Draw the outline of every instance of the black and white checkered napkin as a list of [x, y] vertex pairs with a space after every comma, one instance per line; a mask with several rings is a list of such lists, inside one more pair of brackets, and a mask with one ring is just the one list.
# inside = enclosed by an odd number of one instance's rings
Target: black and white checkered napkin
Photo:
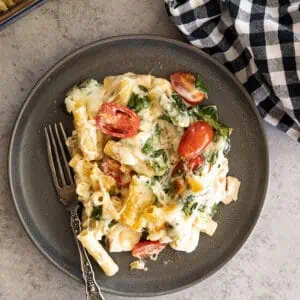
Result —
[[284, 0], [166, 0], [166, 4], [169, 14], [177, 26], [192, 44], [200, 48], [212, 56], [224, 65], [235, 75], [248, 91], [254, 100], [258, 109], [264, 120], [282, 130], [300, 143], [300, 9], [300, 2]]

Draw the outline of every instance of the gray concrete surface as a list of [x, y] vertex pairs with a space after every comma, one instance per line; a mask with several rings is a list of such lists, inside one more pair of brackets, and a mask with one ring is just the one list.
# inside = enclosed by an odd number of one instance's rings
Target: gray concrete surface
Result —
[[[133, 33], [152, 33], [181, 39], [180, 35], [169, 21], [164, 9], [163, 1], [156, 0], [90, 0], [86, 1], [72, 0], [52, 0], [4, 30], [0, 35], [0, 176], [0, 299], [54, 299], [58, 300], [75, 299], [84, 299], [84, 288], [55, 268], [35, 247], [27, 237], [18, 219], [12, 203], [7, 181], [7, 153], [11, 129], [18, 112], [29, 90], [44, 72], [59, 59], [71, 51], [86, 43], [109, 36]], [[259, 221], [253, 233], [241, 251], [221, 270], [204, 282], [187, 290], [170, 295], [155, 298], [168, 300], [191, 299], [213, 300], [224, 299], [292, 299], [300, 299], [300, 216], [299, 212], [300, 196], [300, 146], [280, 132], [266, 125], [271, 159], [271, 182], [266, 203]], [[129, 299], [108, 295], [106, 299]]]

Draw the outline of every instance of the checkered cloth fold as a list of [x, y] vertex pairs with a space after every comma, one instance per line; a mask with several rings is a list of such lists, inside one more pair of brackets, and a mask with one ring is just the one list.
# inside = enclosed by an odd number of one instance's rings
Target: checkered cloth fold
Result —
[[192, 44], [200, 48], [216, 59], [231, 71], [245, 87], [254, 100], [259, 111], [264, 120], [280, 129], [300, 143], [300, 13], [300, 1], [276, 0], [166, 0], [166, 6], [169, 14], [176, 25]]

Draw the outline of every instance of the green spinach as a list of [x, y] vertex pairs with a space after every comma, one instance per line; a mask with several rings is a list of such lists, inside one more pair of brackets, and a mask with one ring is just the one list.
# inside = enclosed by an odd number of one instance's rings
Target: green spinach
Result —
[[208, 163], [211, 163], [209, 164], [214, 165], [216, 162], [218, 158], [218, 152], [216, 151], [212, 151], [214, 152], [211, 152], [207, 158]]
[[158, 156], [162, 156], [162, 157], [165, 164], [168, 160], [168, 156], [165, 150], [164, 149], [161, 149], [153, 151], [152, 155], [151, 156], [151, 157], [156, 158], [160, 157]]
[[99, 221], [101, 219], [102, 215], [102, 206], [95, 206], [95, 208], [94, 206], [91, 214], [91, 218], [92, 218]]
[[141, 110], [149, 108], [151, 105], [150, 100], [148, 96], [140, 96], [134, 93], [132, 93], [128, 102], [127, 106], [131, 109], [136, 112], [140, 112]]
[[172, 124], [172, 120], [171, 119], [168, 115], [164, 114], [163, 115], [159, 117], [159, 119], [167, 121]]
[[115, 220], [113, 220], [109, 223], [108, 227], [110, 228], [117, 224], [118, 222]]
[[175, 108], [181, 112], [186, 112], [188, 110], [187, 107], [180, 96], [177, 94], [173, 93], [172, 96], [173, 102], [173, 106], [174, 104]]
[[148, 92], [148, 88], [144, 87], [146, 86], [139, 85], [140, 90], [141, 90], [146, 93]]
[[155, 129], [155, 135], [159, 137], [162, 131], [162, 130], [158, 124], [156, 124]]
[[151, 182], [150, 183], [152, 186], [156, 184], [157, 180], [158, 182], [160, 177], [158, 176], [154, 176], [151, 178]]
[[152, 152], [153, 150], [153, 139], [151, 136], [146, 142], [142, 148], [142, 151], [144, 154], [148, 154]]
[[215, 131], [217, 135], [222, 136], [228, 139], [231, 133], [231, 129], [220, 121], [219, 122], [217, 110], [215, 106], [206, 106], [198, 105], [194, 107], [189, 111], [189, 115], [199, 120], [201, 120], [209, 124]]
[[206, 208], [206, 206], [202, 204], [202, 205], [199, 206], [198, 211], [200, 212], [204, 212]]
[[194, 197], [193, 195], [189, 195], [184, 201], [183, 208], [182, 206], [182, 211], [184, 212], [186, 216], [190, 216], [197, 207], [197, 202], [192, 202], [194, 201]]
[[196, 75], [195, 87], [199, 90], [206, 94], [208, 93], [208, 91], [207, 87], [206, 87], [201, 79], [199, 74]]
[[163, 169], [158, 162], [154, 161], [152, 161], [151, 164], [152, 168], [156, 171], [154, 172], [158, 172], [162, 170]]
[[217, 212], [218, 204], [216, 203], [212, 206], [210, 215], [213, 217]]

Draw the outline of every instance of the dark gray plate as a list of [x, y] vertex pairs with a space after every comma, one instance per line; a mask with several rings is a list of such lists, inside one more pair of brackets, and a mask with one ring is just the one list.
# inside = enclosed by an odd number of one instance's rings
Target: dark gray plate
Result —
[[81, 281], [81, 274], [78, 254], [69, 225], [69, 215], [58, 201], [54, 190], [46, 156], [46, 149], [43, 128], [46, 124], [63, 120], [70, 133], [72, 126], [71, 117], [64, 112], [64, 94], [74, 85], [87, 78], [95, 78], [101, 82], [106, 75], [115, 75], [130, 71], [144, 74], [151, 73], [156, 76], [168, 78], [173, 71], [188, 71], [200, 73], [209, 89], [209, 100], [207, 104], [213, 103], [218, 106], [222, 120], [234, 128], [232, 139], [232, 150], [229, 157], [230, 174], [237, 176], [242, 182], [239, 199], [236, 203], [220, 208], [215, 218], [218, 223], [218, 229], [213, 237], [201, 235], [199, 247], [191, 254], [176, 252], [169, 249], [163, 252], [156, 262], [147, 262], [148, 272], [138, 271], [129, 271], [128, 265], [133, 260], [129, 253], [111, 254], [121, 270], [112, 278], [107, 277], [95, 266], [96, 276], [104, 291], [126, 296], [149, 296], [173, 292], [198, 282], [214, 272], [230, 259], [246, 240], [258, 218], [264, 199], [268, 183], [269, 169], [267, 145], [262, 125], [249, 96], [237, 81], [227, 70], [201, 51], [184, 43], [164, 38], [151, 36], [124, 36], [99, 41], [86, 46], [65, 57], [45, 74], [30, 93], [18, 117], [12, 136], [9, 157], [9, 175], [12, 194], [19, 216], [29, 236], [42, 253], [59, 268], [74, 278]]

